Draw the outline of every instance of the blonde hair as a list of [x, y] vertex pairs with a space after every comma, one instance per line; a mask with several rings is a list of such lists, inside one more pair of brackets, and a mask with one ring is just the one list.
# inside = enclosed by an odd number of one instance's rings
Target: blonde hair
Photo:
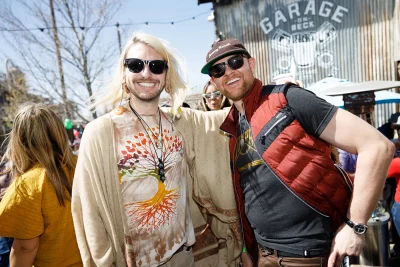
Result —
[[[227, 98], [223, 95], [222, 94], [222, 99], [220, 109], [221, 109], [232, 106], [231, 105], [231, 104], [228, 98]], [[202, 95], [201, 100], [201, 102], [203, 110], [204, 111], [211, 111], [211, 110], [207, 105], [205, 98]], [[205, 85], [203, 89], [202, 94], [205, 94], [209, 86], [212, 85], [218, 90], [218, 89], [215, 85], [210, 82], [212, 81], [208, 81]]]
[[120, 102], [125, 90], [121, 85], [123, 80], [125, 65], [125, 59], [131, 47], [137, 43], [142, 43], [148, 45], [158, 52], [167, 63], [168, 67], [166, 75], [165, 91], [171, 95], [173, 111], [177, 111], [185, 99], [187, 87], [185, 82], [186, 76], [183, 66], [183, 60], [179, 59], [173, 52], [173, 49], [168, 45], [166, 41], [142, 32], [135, 32], [125, 45], [119, 58], [117, 69], [109, 86], [104, 90], [93, 95], [89, 100], [90, 104], [89, 106], [91, 110], [98, 110], [102, 105], [115, 107]]
[[66, 130], [61, 120], [50, 108], [43, 104], [26, 103], [18, 112], [13, 122], [12, 130], [8, 137], [8, 143], [3, 160], [8, 159], [10, 163], [6, 170], [13, 179], [17, 179], [36, 164], [38, 164], [45, 169], [47, 177], [55, 190], [60, 205], [64, 205], [64, 200], [70, 200], [72, 188], [72, 179], [75, 169], [76, 160], [69, 146]]

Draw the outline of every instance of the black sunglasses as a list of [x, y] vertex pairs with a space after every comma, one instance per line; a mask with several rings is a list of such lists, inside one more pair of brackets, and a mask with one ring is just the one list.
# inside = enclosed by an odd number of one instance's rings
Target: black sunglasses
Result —
[[134, 73], [139, 73], [144, 70], [146, 63], [149, 67], [150, 71], [154, 74], [162, 74], [167, 68], [168, 70], [168, 63], [162, 60], [143, 60], [135, 58], [128, 58], [126, 59], [125, 60], [125, 66], [128, 67], [129, 71], [133, 72]]
[[214, 78], [219, 78], [223, 76], [225, 74], [226, 66], [227, 65], [233, 70], [234, 70], [241, 68], [244, 64], [244, 60], [242, 59], [246, 56], [240, 54], [229, 58], [227, 61], [216, 64], [210, 67], [210, 68], [208, 72], [209, 76], [213, 77]]

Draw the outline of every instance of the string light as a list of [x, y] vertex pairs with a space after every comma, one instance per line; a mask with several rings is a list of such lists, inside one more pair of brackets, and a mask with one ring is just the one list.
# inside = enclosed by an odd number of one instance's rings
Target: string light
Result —
[[[127, 26], [140, 25], [145, 24], [143, 25], [158, 24], [168, 24], [173, 25], [191, 20], [195, 20], [198, 17], [209, 13], [209, 11], [206, 11], [190, 17], [189, 18], [173, 21], [168, 22], [158, 21], [148, 21], [136, 23], [119, 23], [111, 25], [97, 26], [86, 27], [84, 26], [79, 26], [80, 29], [83, 30], [87, 29], [88, 30], [96, 28], [101, 28], [101, 27], [105, 28], [112, 27]], [[37, 28], [15, 29], [0, 29], [0, 32], [8, 32], [29, 31], [33, 31], [38, 30], [42, 32], [46, 30], [49, 30], [54, 28], [52, 27], [39, 27]], [[75, 27], [67, 26], [58, 26], [57, 28], [67, 29], [71, 29]]]

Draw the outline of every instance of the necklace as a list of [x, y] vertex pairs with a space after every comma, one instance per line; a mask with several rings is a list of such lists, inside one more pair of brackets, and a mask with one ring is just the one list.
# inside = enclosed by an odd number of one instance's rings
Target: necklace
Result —
[[240, 112], [239, 114], [239, 118], [238, 122], [239, 126], [240, 138], [240, 147], [243, 147], [244, 145], [244, 134], [245, 134], [242, 130], [241, 123], [244, 118], [243, 119], [244, 114], [243, 116]]
[[[164, 163], [162, 159], [163, 153], [162, 131], [162, 126], [161, 113], [159, 108], [158, 107], [159, 121], [159, 132], [156, 143], [155, 144], [152, 137], [156, 137], [155, 133], [154, 133], [143, 118], [132, 108], [130, 104], [129, 105], [129, 106], [133, 113], [135, 114], [142, 126], [148, 136], [153, 147], [158, 160], [158, 164], [157, 166], [159, 178], [160, 178], [161, 182], [165, 182], [165, 174]], [[158, 153], [157, 149], [161, 150], [160, 156], [159, 157]], [[146, 130], [149, 129], [152, 135], [153, 136], [150, 136], [149, 132]]]

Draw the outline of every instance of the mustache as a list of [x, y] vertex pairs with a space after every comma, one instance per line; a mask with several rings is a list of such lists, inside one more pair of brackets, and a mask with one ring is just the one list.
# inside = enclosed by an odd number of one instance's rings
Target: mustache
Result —
[[141, 79], [136, 79], [132, 80], [133, 83], [138, 82], [151, 82], [156, 83], [160, 83], [162, 82], [158, 79], [151, 78], [147, 79], [139, 78]]
[[163, 91], [166, 84], [166, 82], [162, 83], [159, 79], [150, 78], [146, 79], [141, 78], [132, 80], [131, 81], [130, 83], [126, 83], [126, 86], [130, 92], [133, 89], [135, 89], [135, 83], [154, 83], [159, 84], [159, 91]]

